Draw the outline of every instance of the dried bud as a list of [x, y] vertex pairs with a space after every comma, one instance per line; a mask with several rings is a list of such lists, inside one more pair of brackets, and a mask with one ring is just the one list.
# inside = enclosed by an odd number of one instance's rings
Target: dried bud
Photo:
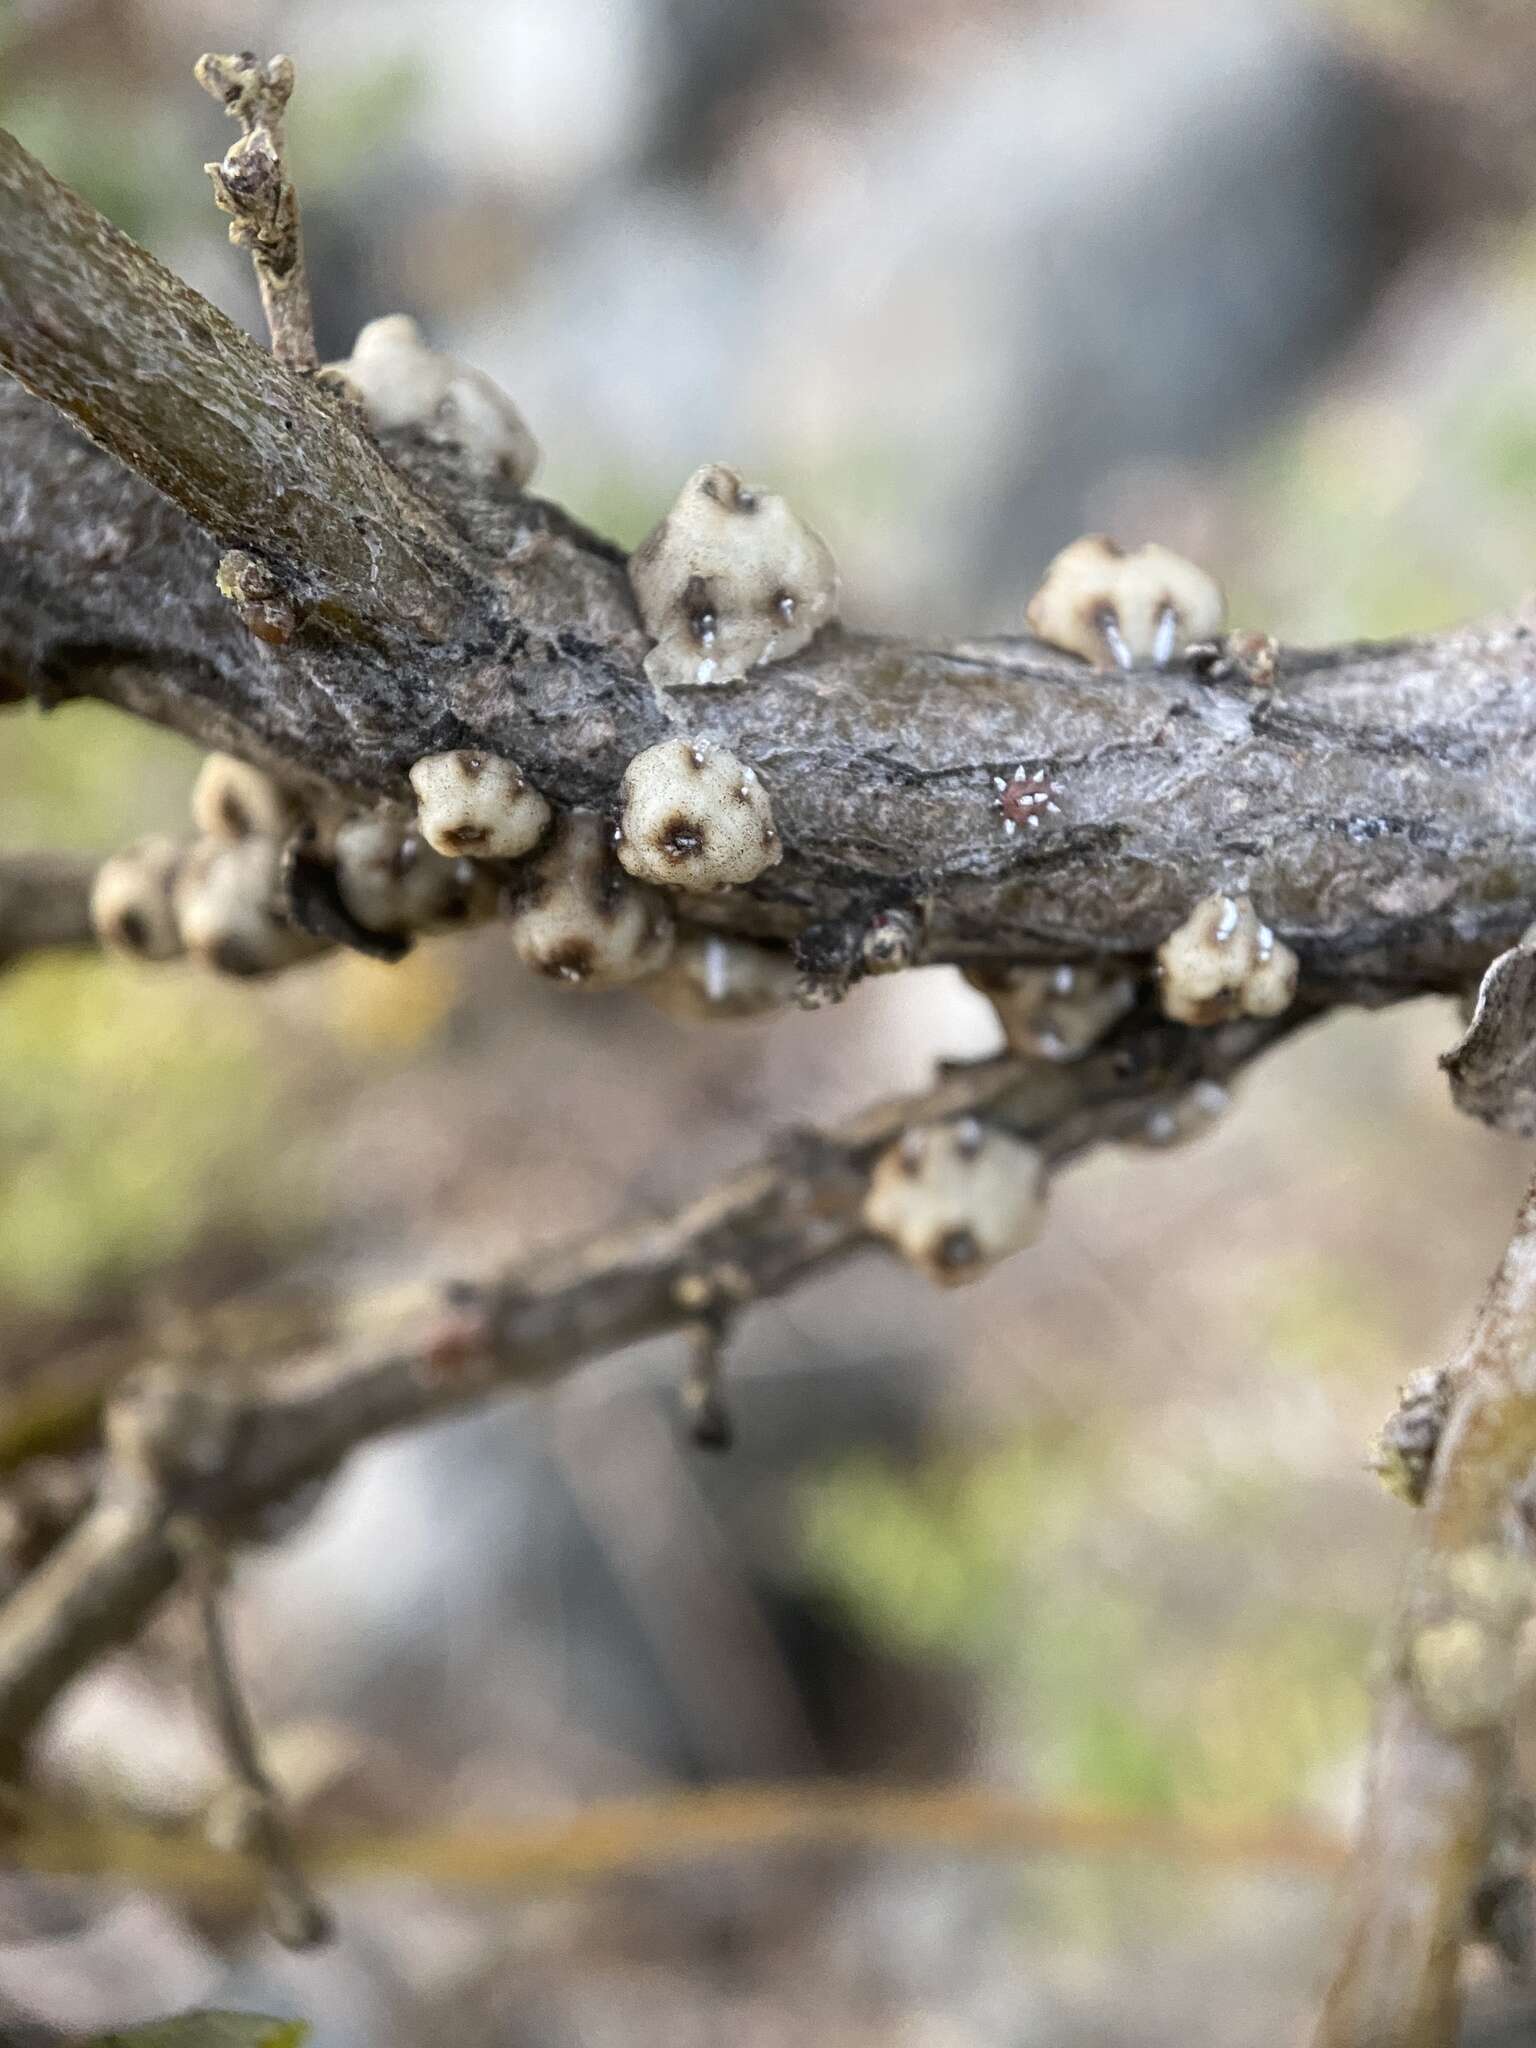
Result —
[[866, 974], [881, 975], [905, 971], [916, 963], [921, 943], [921, 929], [918, 917], [908, 910], [896, 908], [878, 912], [865, 930], [861, 943], [861, 958]]
[[436, 852], [445, 856], [472, 855], [482, 858], [516, 859], [530, 852], [543, 837], [553, 814], [547, 800], [526, 780], [514, 762], [492, 754], [462, 750], [423, 757], [410, 769], [410, 779], [418, 801], [418, 823], [423, 837]]
[[1413, 1506], [1423, 1504], [1438, 1446], [1453, 1404], [1455, 1387], [1452, 1375], [1443, 1368], [1430, 1368], [1416, 1374], [1400, 1389], [1398, 1406], [1372, 1444], [1369, 1463], [1387, 1489]]
[[620, 823], [615, 838], [619, 860], [629, 874], [652, 884], [669, 884], [696, 892], [709, 892], [749, 882], [783, 857], [768, 797], [755, 772], [724, 749], [679, 738], [654, 745], [631, 760], [622, 779]]
[[149, 837], [107, 859], [97, 873], [92, 887], [90, 905], [93, 927], [103, 944], [145, 960], [162, 961], [178, 956], [184, 951], [172, 904], [172, 891], [183, 850], [167, 837]]
[[547, 848], [524, 865], [510, 921], [514, 948], [527, 966], [568, 986], [600, 989], [639, 980], [664, 968], [673, 948], [674, 928], [671, 910], [664, 897], [629, 878], [617, 864], [603, 821], [593, 814], [580, 812], [563, 815]]
[[966, 1117], [955, 1123], [915, 1127], [881, 1156], [873, 1171], [863, 1210], [865, 1225], [942, 1285], [966, 1282], [1038, 1237], [1045, 1211], [1043, 1161], [1034, 1148]]
[[216, 580], [221, 594], [232, 604], [245, 627], [264, 644], [284, 647], [294, 636], [301, 622], [299, 607], [275, 571], [266, 562], [240, 549], [225, 551], [219, 562]]
[[1184, 646], [1216, 638], [1225, 622], [1225, 600], [1221, 588], [1207, 572], [1158, 543], [1148, 543], [1129, 552], [1101, 534], [1077, 539], [1054, 558], [1026, 613], [1028, 626], [1040, 639], [1103, 668], [1131, 668], [1149, 663], [1162, 667]]
[[1160, 947], [1158, 955], [1162, 1007], [1166, 1015], [1178, 1022], [1201, 1025], [1220, 1023], [1237, 1016], [1272, 1017], [1282, 1014], [1294, 998], [1298, 974], [1297, 956], [1259, 918], [1248, 896], [1217, 893], [1202, 899], [1186, 921]]
[[1208, 682], [1239, 681], [1251, 688], [1268, 689], [1275, 685], [1278, 675], [1280, 652], [1279, 643], [1272, 635], [1239, 630], [1219, 639], [1193, 642], [1185, 649], [1185, 657], [1192, 672], [1200, 679]]
[[739, 680], [751, 667], [799, 652], [836, 614], [839, 581], [829, 548], [778, 495], [747, 488], [735, 470], [708, 464], [689, 479], [669, 513], [630, 558], [629, 575], [643, 622], [657, 643], [644, 663], [651, 682], [662, 689]]

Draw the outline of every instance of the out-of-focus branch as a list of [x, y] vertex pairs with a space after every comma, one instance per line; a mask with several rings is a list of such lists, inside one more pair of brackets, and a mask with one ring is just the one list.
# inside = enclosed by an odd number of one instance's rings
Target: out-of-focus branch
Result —
[[206, 164], [218, 206], [231, 216], [230, 241], [251, 251], [275, 358], [302, 374], [318, 368], [309, 289], [304, 261], [299, 200], [284, 157], [284, 120], [294, 83], [292, 60], [280, 55], [263, 64], [252, 54], [222, 55], [205, 54], [195, 67], [198, 80], [242, 125], [242, 134], [219, 163]]
[[97, 863], [73, 854], [0, 854], [0, 970], [34, 950], [83, 947], [94, 943], [89, 907], [90, 890]]
[[329, 1913], [309, 1887], [282, 1800], [263, 1763], [253, 1719], [240, 1684], [224, 1612], [224, 1559], [220, 1548], [194, 1525], [182, 1537], [184, 1549], [190, 1545], [188, 1571], [202, 1638], [203, 1678], [211, 1725], [231, 1778], [212, 1816], [222, 1840], [253, 1858], [264, 1874], [266, 1905], [274, 1935], [286, 1946], [302, 1950], [329, 1940], [332, 1925]]
[[611, 1233], [478, 1284], [459, 1285], [411, 1310], [349, 1316], [349, 1334], [240, 1385], [161, 1365], [125, 1389], [108, 1414], [109, 1459], [97, 1504], [0, 1611], [0, 1744], [20, 1744], [63, 1686], [105, 1650], [130, 1639], [179, 1572], [173, 1524], [182, 1513], [233, 1536], [374, 1436], [503, 1394], [551, 1382], [634, 1341], [697, 1323], [701, 1290], [728, 1291], [739, 1305], [777, 1294], [869, 1243], [861, 1211], [874, 1161], [910, 1124], [977, 1113], [1036, 1146], [1057, 1167], [1104, 1141], [1135, 1140], [1201, 1081], [1223, 1082], [1305, 1019], [1296, 1013], [1193, 1033], [1140, 1012], [1086, 1059], [1067, 1066], [1004, 1057], [949, 1074], [925, 1094], [875, 1107], [829, 1134], [800, 1133], [671, 1217]]
[[[982, 1788], [877, 1786], [835, 1783], [726, 1787], [596, 1804], [568, 1818], [505, 1826], [373, 1834], [306, 1834], [300, 1844], [309, 1868], [339, 1880], [413, 1879], [449, 1889], [537, 1894], [708, 1856], [846, 1847], [893, 1852], [943, 1851], [982, 1855], [1146, 1856], [1224, 1869], [1287, 1869], [1323, 1875], [1337, 1869], [1348, 1852], [1337, 1836], [1290, 1821], [1238, 1823], [1038, 1805]], [[254, 1904], [257, 1880], [248, 1863], [195, 1837], [99, 1817], [78, 1817], [33, 1804], [18, 1808], [19, 1827], [5, 1842], [9, 1862], [30, 1871], [137, 1883], [204, 1901]]]
[[1517, 1682], [1517, 1637], [1536, 1606], [1530, 1487], [1536, 1454], [1536, 1188], [1533, 1184], [1470, 1340], [1451, 1372], [1457, 1395], [1432, 1468], [1420, 1532], [1373, 1736], [1362, 1828], [1348, 1883], [1345, 1946], [1315, 2039], [1318, 2048], [1442, 2048], [1457, 2039], [1458, 1967], [1474, 1893], [1488, 1859], [1505, 1778]]

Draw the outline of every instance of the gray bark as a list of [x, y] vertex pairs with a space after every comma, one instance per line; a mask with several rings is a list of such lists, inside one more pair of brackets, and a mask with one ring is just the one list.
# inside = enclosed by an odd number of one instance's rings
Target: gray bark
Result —
[[[772, 796], [786, 858], [749, 890], [689, 902], [689, 915], [744, 934], [823, 937], [896, 903], [923, 911], [930, 959], [1145, 957], [1205, 892], [1241, 885], [1302, 959], [1304, 991], [1321, 1002], [1463, 986], [1520, 933], [1536, 896], [1536, 655], [1525, 623], [1492, 623], [1423, 641], [1285, 655], [1272, 693], [1174, 675], [1096, 676], [1023, 638], [931, 646], [831, 629], [801, 658], [659, 703], [638, 667], [645, 648], [618, 553], [548, 504], [472, 479], [425, 445], [375, 448], [351, 409], [277, 364], [4, 139], [0, 146], [0, 361], [76, 425], [11, 386], [0, 393], [0, 678], [47, 701], [92, 695], [283, 771], [366, 799], [405, 799], [407, 768], [424, 752], [470, 744], [511, 756], [558, 805], [611, 809], [627, 759], [674, 728], [709, 737], [757, 767]], [[293, 596], [298, 630], [282, 647], [255, 638], [215, 586], [221, 548], [250, 551]], [[1004, 837], [991, 776], [1042, 763], [1061, 785], [1063, 816], [1037, 834]]]

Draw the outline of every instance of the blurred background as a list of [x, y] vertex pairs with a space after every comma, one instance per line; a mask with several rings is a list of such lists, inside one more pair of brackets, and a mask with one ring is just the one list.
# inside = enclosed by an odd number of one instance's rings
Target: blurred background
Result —
[[[296, 1529], [239, 1567], [233, 1620], [255, 1703], [304, 1824], [387, 1830], [400, 1854], [332, 1891], [342, 1939], [314, 1958], [285, 1956], [240, 1909], [143, 1885], [0, 1875], [0, 2018], [96, 2028], [198, 2002], [307, 2016], [322, 2047], [645, 2044], [1262, 2044], [1296, 2034], [1330, 1960], [1330, 1871], [1287, 1846], [1296, 1823], [1342, 1833], [1353, 1809], [1377, 1625], [1390, 1606], [1409, 1522], [1362, 1468], [1398, 1384], [1458, 1336], [1499, 1247], [1524, 1169], [1520, 1147], [1453, 1117], [1434, 1060], [1457, 1030], [1449, 1004], [1335, 1021], [1266, 1062], [1212, 1136], [1170, 1155], [1103, 1154], [1061, 1182], [1041, 1246], [955, 1297], [875, 1259], [752, 1315], [732, 1355], [738, 1449], [713, 1459], [687, 1443], [669, 1345], [357, 1458]], [[288, 50], [300, 68], [291, 124], [324, 354], [341, 356], [365, 319], [403, 309], [513, 392], [547, 451], [539, 488], [633, 544], [698, 462], [722, 458], [788, 493], [835, 545], [854, 624], [935, 632], [1014, 626], [1047, 558], [1085, 529], [1171, 542], [1224, 578], [1239, 622], [1300, 642], [1431, 628], [1523, 596], [1536, 539], [1536, 9], [1514, 0], [288, 0], [15, 0], [0, 9], [0, 121], [176, 269], [251, 326], [255, 296], [199, 169], [230, 137], [190, 70], [203, 48]], [[863, 986], [841, 1010], [744, 1025], [679, 1025], [632, 995], [569, 999], [521, 975], [494, 928], [385, 967], [347, 956], [255, 988], [88, 958], [36, 962], [0, 980], [0, 1466], [76, 1443], [115, 1359], [182, 1336], [210, 1300], [368, 1291], [476, 1266], [674, 1202], [787, 1126], [922, 1083], [934, 1057], [988, 1050], [991, 1012], [946, 969]], [[1144, 1846], [1041, 1857], [928, 1846], [736, 1851], [563, 1885], [428, 1882], [409, 1845], [451, 1825], [515, 1866], [520, 1829], [638, 1794], [848, 1779], [966, 1788], [1145, 1824]], [[160, 1823], [195, 1812], [217, 1772], [188, 1694], [189, 1631], [172, 1611], [139, 1650], [76, 1686], [47, 1729], [44, 1781], [96, 1811]], [[88, 706], [0, 721], [0, 845], [100, 849], [180, 821], [196, 762], [187, 746]], [[1242, 1853], [1182, 1854], [1181, 1829], [1241, 1825]], [[1479, 2011], [1511, 2005], [1489, 1970]]]

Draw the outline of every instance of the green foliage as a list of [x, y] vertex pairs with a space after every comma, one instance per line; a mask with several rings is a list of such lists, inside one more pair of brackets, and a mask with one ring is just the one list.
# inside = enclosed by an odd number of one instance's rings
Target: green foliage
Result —
[[79, 2048], [302, 2048], [311, 2031], [304, 2021], [274, 2018], [247, 2012], [208, 2010], [187, 2013], [95, 2036], [81, 2042]]
[[294, 97], [288, 123], [292, 140], [294, 171], [302, 193], [315, 197], [330, 190], [351, 198], [350, 187], [371, 159], [376, 161], [382, 147], [408, 134], [422, 104], [430, 68], [420, 51], [403, 51], [353, 62], [336, 75], [315, 74], [306, 69]]
[[[0, 120], [48, 169], [136, 239], [153, 244], [170, 232], [203, 229], [216, 242], [219, 222], [201, 168], [203, 157], [226, 147], [238, 131], [212, 127], [222, 121], [193, 81], [190, 56], [180, 79], [159, 92], [123, 94], [106, 66], [70, 66], [62, 85], [50, 79], [46, 68], [16, 61], [26, 51], [20, 12], [0, 0]], [[392, 140], [408, 131], [420, 104], [429, 70], [419, 51], [402, 50], [370, 60], [356, 57], [332, 76], [304, 69], [289, 121], [300, 188], [312, 198], [348, 189], [360, 168]]]
[[1526, 342], [1536, 310], [1536, 237], [1527, 229], [1489, 238], [1479, 252], [1475, 287], [1460, 286], [1457, 326], [1437, 333], [1437, 355], [1389, 364], [1384, 378], [1349, 371], [1326, 399], [1269, 439], [1249, 467], [1248, 494], [1255, 538], [1245, 565], [1249, 587], [1234, 590], [1234, 616], [1270, 622], [1286, 639], [1306, 643], [1433, 630], [1505, 605], [1526, 585], [1536, 540], [1536, 374]]
[[[263, 1018], [248, 989], [177, 967], [151, 969], [85, 956], [45, 958], [7, 971], [0, 985], [0, 1304], [57, 1309], [151, 1268], [223, 1229], [268, 1225], [280, 1207], [270, 1123], [283, 1088], [277, 1064], [263, 1043]], [[112, 847], [181, 815], [196, 756], [185, 744], [99, 707], [71, 707], [48, 718], [11, 716], [0, 730], [0, 844]], [[302, 1209], [287, 1187], [282, 1209]]]
[[1345, 1379], [1374, 1388], [1391, 1385], [1402, 1354], [1402, 1334], [1394, 1327], [1385, 1304], [1369, 1295], [1356, 1259], [1331, 1260], [1313, 1254], [1303, 1258], [1270, 1260], [1253, 1278], [1251, 1289], [1253, 1325], [1267, 1357], [1287, 1374]]
[[92, 958], [56, 958], [11, 971], [0, 994], [0, 1220], [0, 1302], [54, 1309], [179, 1255], [215, 1228], [259, 1224], [275, 1215], [277, 1194], [267, 1139], [278, 1088], [261, 1046], [261, 1019], [247, 992], [177, 968], [148, 970]]
[[[1034, 1779], [1042, 1793], [1142, 1812], [1200, 1809], [1250, 1817], [1292, 1806], [1360, 1735], [1368, 1621], [1277, 1589], [1267, 1563], [1283, 1477], [1231, 1466], [1226, 1455], [1193, 1443], [1186, 1458], [1067, 1436], [1027, 1435], [1000, 1449], [909, 1473], [869, 1458], [857, 1459], [814, 1484], [804, 1500], [803, 1549], [815, 1575], [887, 1644], [910, 1655], [971, 1663], [1024, 1716]], [[1221, 1581], [1185, 1583], [1214, 1557], [1224, 1560]]]
[[0, 726], [0, 839], [10, 847], [106, 850], [183, 817], [198, 757], [183, 740], [100, 705], [81, 703], [48, 715], [11, 711]]
[[185, 193], [168, 192], [154, 179], [155, 168], [176, 161], [180, 127], [167, 109], [76, 78], [54, 88], [36, 80], [12, 93], [0, 77], [0, 121], [62, 182], [81, 194], [138, 241], [153, 241], [171, 216], [184, 223], [201, 195], [191, 183]]

